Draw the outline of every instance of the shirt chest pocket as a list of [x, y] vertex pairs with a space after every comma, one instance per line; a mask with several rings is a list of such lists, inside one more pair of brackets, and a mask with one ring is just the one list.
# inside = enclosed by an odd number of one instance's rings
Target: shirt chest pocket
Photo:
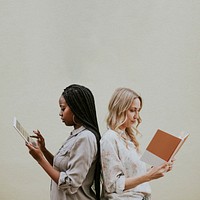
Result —
[[69, 167], [70, 156], [72, 149], [72, 145], [68, 145], [61, 147], [61, 148], [58, 153], [54, 156], [54, 166], [57, 170], [62, 171], [66, 171]]

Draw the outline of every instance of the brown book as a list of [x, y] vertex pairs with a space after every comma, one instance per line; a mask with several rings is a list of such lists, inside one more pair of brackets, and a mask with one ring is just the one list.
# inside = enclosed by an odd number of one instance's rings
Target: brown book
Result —
[[157, 166], [162, 164], [171, 160], [179, 150], [188, 137], [189, 135], [189, 133], [180, 134], [178, 137], [158, 129], [141, 157], [141, 160], [153, 166]]

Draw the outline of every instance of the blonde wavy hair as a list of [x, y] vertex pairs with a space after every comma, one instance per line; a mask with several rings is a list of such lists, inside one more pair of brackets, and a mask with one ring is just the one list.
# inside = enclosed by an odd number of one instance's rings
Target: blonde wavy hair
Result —
[[[108, 107], [108, 111], [109, 111], [107, 119], [107, 123], [108, 127], [117, 132], [120, 133], [121, 131], [119, 127], [124, 124], [127, 118], [127, 111], [131, 106], [134, 100], [134, 99], [138, 98], [140, 100], [141, 106], [139, 111], [141, 110], [142, 106], [142, 100], [141, 96], [134, 91], [128, 88], [119, 88], [117, 89], [116, 89], [111, 98]], [[139, 150], [139, 144], [136, 138], [136, 134], [140, 134], [137, 128], [138, 126], [142, 121], [142, 120], [139, 114], [138, 115], [137, 124], [134, 126], [130, 128], [126, 128], [125, 130], [129, 137], [136, 147], [137, 150]]]

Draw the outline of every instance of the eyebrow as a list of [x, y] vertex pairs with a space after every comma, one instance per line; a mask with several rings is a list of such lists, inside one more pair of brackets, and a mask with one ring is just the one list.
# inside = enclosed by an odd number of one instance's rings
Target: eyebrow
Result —
[[132, 107], [131, 105], [130, 109], [140, 110], [139, 111], [141, 110], [141, 107], [137, 108], [138, 107]]

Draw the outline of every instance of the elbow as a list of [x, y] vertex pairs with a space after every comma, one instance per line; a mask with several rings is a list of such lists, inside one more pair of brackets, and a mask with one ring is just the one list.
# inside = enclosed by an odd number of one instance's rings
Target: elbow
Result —
[[60, 177], [58, 181], [58, 186], [59, 190], [60, 190], [67, 194], [73, 194], [77, 193], [78, 189], [81, 186], [77, 184], [76, 184], [67, 176], [66, 175], [66, 174], [61, 172], [60, 175]]
[[58, 188], [62, 191], [67, 194], [72, 195], [76, 193], [77, 193], [78, 189], [78, 187], [74, 187], [69, 185], [65, 186], [67, 185], [59, 185]]
[[125, 188], [125, 178], [124, 176], [120, 176], [120, 178], [119, 178], [113, 182], [111, 183], [110, 181], [110, 184], [106, 184], [105, 182], [104, 186], [108, 194], [109, 193], [115, 193], [119, 194], [123, 193], [123, 192]]

